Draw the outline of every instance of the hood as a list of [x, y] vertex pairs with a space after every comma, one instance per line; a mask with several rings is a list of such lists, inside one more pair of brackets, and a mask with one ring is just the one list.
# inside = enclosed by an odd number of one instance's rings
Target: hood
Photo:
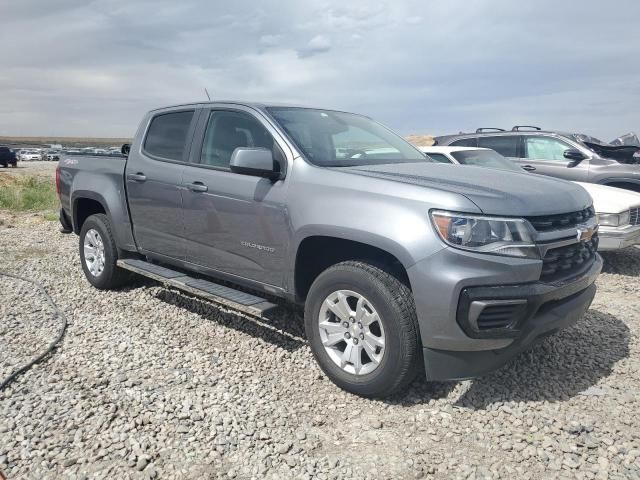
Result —
[[603, 185], [577, 182], [575, 182], [586, 190], [593, 199], [594, 207], [597, 213], [621, 213], [631, 208], [640, 206], [640, 193], [613, 187]]
[[532, 216], [556, 214], [582, 210], [592, 204], [591, 197], [584, 189], [574, 183], [534, 174], [520, 173], [481, 167], [469, 166], [462, 168], [456, 165], [418, 162], [416, 163], [388, 164], [341, 168], [340, 171], [435, 189], [463, 195], [478, 206], [483, 213], [494, 215], [517, 216]]

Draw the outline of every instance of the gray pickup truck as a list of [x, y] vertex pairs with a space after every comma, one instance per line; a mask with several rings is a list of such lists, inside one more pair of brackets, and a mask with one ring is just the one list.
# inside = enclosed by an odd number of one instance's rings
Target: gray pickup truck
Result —
[[436, 163], [389, 130], [367, 117], [338, 111], [238, 102], [221, 102], [174, 106], [149, 112], [142, 121], [126, 157], [62, 157], [56, 174], [63, 228], [79, 235], [79, 252], [86, 279], [97, 288], [114, 288], [125, 284], [131, 271], [258, 317], [285, 301], [304, 307], [305, 330], [313, 354], [325, 374], [340, 387], [360, 395], [382, 397], [400, 391], [423, 369], [429, 380], [472, 378], [492, 371], [541, 338], [577, 321], [590, 306], [602, 261], [597, 252], [597, 224], [589, 195], [581, 187], [562, 180], [507, 172], [496, 175], [489, 169], [474, 169], [472, 177], [466, 177], [464, 169]]

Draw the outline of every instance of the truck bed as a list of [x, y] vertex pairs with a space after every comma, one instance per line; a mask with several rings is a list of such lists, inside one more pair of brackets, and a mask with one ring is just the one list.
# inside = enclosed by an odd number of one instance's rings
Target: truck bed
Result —
[[84, 209], [87, 201], [92, 199], [109, 208], [106, 213], [115, 227], [120, 245], [126, 245], [135, 248], [131, 231], [131, 224], [128, 214], [127, 199], [124, 178], [127, 157], [88, 155], [63, 156], [59, 161], [56, 175], [56, 179], [62, 210], [74, 227], [74, 232], [78, 233], [75, 222], [78, 215], [82, 215], [82, 209], [75, 203], [77, 198], [83, 197]]

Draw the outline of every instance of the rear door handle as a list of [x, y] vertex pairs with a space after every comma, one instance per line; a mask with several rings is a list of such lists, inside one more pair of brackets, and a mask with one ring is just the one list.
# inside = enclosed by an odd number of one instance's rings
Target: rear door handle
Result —
[[537, 169], [534, 166], [530, 165], [524, 165], [522, 168], [527, 171], [534, 171]]
[[135, 174], [127, 174], [127, 179], [130, 180], [138, 182], [142, 182], [141, 183], [146, 181], [146, 177], [143, 173], [139, 172]]
[[188, 189], [194, 192], [206, 192], [208, 191], [208, 187], [201, 182], [196, 181], [187, 185]]

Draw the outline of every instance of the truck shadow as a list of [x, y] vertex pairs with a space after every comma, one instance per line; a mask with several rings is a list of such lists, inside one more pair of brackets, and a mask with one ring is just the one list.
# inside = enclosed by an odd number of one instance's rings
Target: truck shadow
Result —
[[201, 300], [184, 293], [162, 288], [153, 294], [156, 298], [164, 302], [196, 314], [203, 319], [263, 340], [278, 347], [291, 352], [303, 347], [306, 343], [303, 324], [293, 309], [281, 306], [268, 313], [265, 317], [259, 319], [248, 316], [230, 309], [226, 309], [211, 302]]
[[602, 272], [605, 273], [615, 274], [631, 276], [638, 276], [640, 273], [640, 248], [631, 247], [620, 251], [605, 252], [601, 253], [604, 263]]
[[483, 409], [497, 402], [563, 401], [580, 394], [589, 395], [602, 394], [603, 389], [594, 389], [584, 392], [611, 373], [615, 363], [629, 355], [630, 331], [626, 324], [612, 315], [592, 309], [583, 320], [573, 327], [543, 341], [518, 357], [501, 369], [487, 376], [474, 380], [471, 386], [456, 402], [458, 406], [474, 409]]

